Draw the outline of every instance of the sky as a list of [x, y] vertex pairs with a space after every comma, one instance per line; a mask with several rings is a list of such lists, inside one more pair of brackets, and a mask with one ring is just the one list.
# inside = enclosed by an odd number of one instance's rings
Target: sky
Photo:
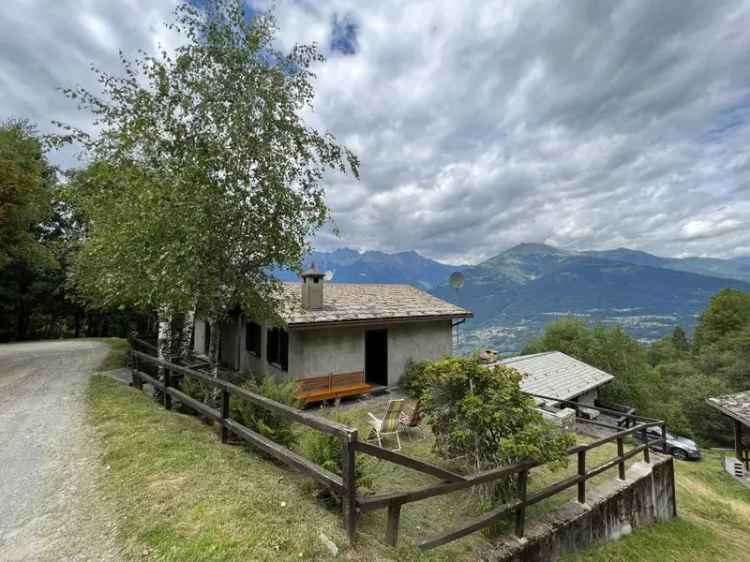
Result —
[[[334, 174], [326, 178], [326, 193], [340, 237], [325, 229], [313, 243], [322, 250], [345, 246], [386, 251], [416, 250], [426, 256], [454, 263], [476, 263], [520, 242], [540, 242], [571, 250], [627, 247], [670, 256], [698, 255], [724, 257], [750, 255], [750, 0], [528, 1], [404, 1], [275, 0], [279, 47], [316, 41], [328, 60], [317, 68], [315, 109], [303, 116], [313, 126], [330, 133], [360, 156], [361, 180]], [[117, 50], [133, 55], [138, 48], [153, 51], [160, 42], [170, 49], [180, 41], [163, 28], [177, 0], [4, 0], [0, 4], [0, 117], [26, 117], [46, 133], [55, 119], [89, 129], [91, 120], [57, 90], [77, 84], [97, 88], [89, 65], [117, 72]], [[73, 149], [51, 155], [62, 167], [75, 165]], [[252, 10], [265, 11], [271, 6], [262, 0], [252, 2]]]

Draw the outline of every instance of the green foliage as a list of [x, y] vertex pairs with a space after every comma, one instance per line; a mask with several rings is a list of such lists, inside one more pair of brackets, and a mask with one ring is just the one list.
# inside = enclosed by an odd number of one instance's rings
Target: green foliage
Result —
[[[248, 428], [286, 447], [290, 447], [298, 440], [292, 421], [286, 416], [274, 413], [267, 409], [236, 397], [232, 396], [230, 402], [231, 417]], [[261, 395], [283, 404], [296, 406], [296, 383], [292, 381], [277, 383], [269, 376], [257, 381], [250, 379], [241, 386], [247, 390]]]
[[647, 351], [637, 341], [632, 338], [618, 325], [597, 324], [591, 329], [585, 321], [574, 319], [564, 319], [548, 325], [542, 337], [529, 343], [523, 352], [524, 354], [555, 350], [560, 351], [616, 376], [615, 380], [607, 385], [603, 391], [603, 397], [611, 402], [631, 404], [643, 404], [650, 393], [646, 387], [649, 383], [649, 368]]
[[695, 331], [694, 346], [698, 352], [705, 346], [717, 343], [728, 335], [739, 331], [743, 328], [750, 326], [750, 294], [734, 289], [724, 289], [712, 297], [708, 307], [701, 316]]
[[[343, 468], [343, 447], [339, 438], [313, 429], [305, 429], [300, 436], [298, 446], [304, 456], [329, 471], [341, 475]], [[372, 479], [367, 468], [369, 466], [367, 457], [361, 455], [357, 458], [356, 467], [356, 475], [358, 490], [360, 494], [365, 490], [372, 488]], [[356, 418], [350, 414], [337, 409], [325, 416], [332, 421], [352, 427], [356, 426]]]
[[683, 329], [676, 327], [672, 334], [646, 347], [628, 336], [621, 328], [599, 325], [591, 328], [580, 320], [565, 320], [551, 324], [542, 337], [530, 343], [524, 351], [528, 353], [552, 350], [559, 350], [614, 375], [616, 379], [601, 389], [603, 400], [634, 406], [640, 414], [665, 420], [672, 431], [707, 442], [725, 445], [731, 443], [729, 424], [718, 412], [706, 404], [705, 398], [745, 390], [750, 387], [750, 294], [728, 289], [717, 293], [700, 319], [691, 345]]
[[[435, 437], [435, 452], [446, 458], [463, 457], [472, 470], [480, 471], [529, 459], [561, 465], [567, 462], [566, 450], [575, 443], [572, 435], [561, 433], [558, 429], [544, 421], [533, 400], [520, 391], [521, 375], [513, 369], [503, 366], [485, 368], [476, 359], [460, 358], [447, 358], [427, 365], [424, 370], [429, 381], [423, 397], [423, 408]], [[479, 493], [488, 501], [500, 500], [507, 490], [507, 482], [491, 489], [483, 488]]]
[[48, 249], [42, 242], [42, 233], [40, 227], [52, 213], [50, 189], [55, 180], [54, 172], [47, 161], [40, 142], [33, 127], [27, 121], [12, 120], [0, 123], [0, 270], [16, 261], [25, 264], [30, 268], [47, 267], [54, 265], [54, 259]]
[[399, 380], [399, 386], [407, 396], [415, 400], [419, 400], [423, 394], [427, 387], [427, 379], [425, 375], [426, 367], [430, 364], [426, 361], [420, 361], [416, 362], [410, 359], [402, 376]]
[[686, 352], [690, 350], [690, 342], [689, 342], [685, 331], [679, 326], [674, 328], [671, 338], [671, 342], [675, 349], [681, 352]]
[[64, 92], [97, 118], [98, 136], [60, 124], [64, 132], [50, 140], [55, 144], [78, 142], [94, 164], [74, 177], [69, 190], [88, 226], [87, 243], [75, 260], [76, 283], [88, 298], [101, 307], [127, 305], [150, 311], [161, 309], [171, 313], [193, 309], [197, 301], [208, 316], [219, 320], [228, 308], [237, 304], [257, 315], [270, 314], [276, 303], [278, 284], [267, 273], [273, 266], [297, 267], [308, 248], [307, 242], [329, 217], [321, 181], [329, 170], [358, 172], [358, 160], [350, 151], [338, 145], [330, 134], [322, 134], [306, 124], [300, 116], [311, 109], [314, 95], [311, 67], [324, 59], [315, 46], [297, 45], [287, 53], [278, 51], [274, 18], [258, 13], [249, 18], [241, 0], [210, 0], [197, 7], [190, 3], [180, 3], [168, 28], [183, 40], [171, 55], [166, 49], [131, 61], [123, 57], [121, 76], [95, 70], [103, 90], [100, 95], [79, 87]]
[[[195, 377], [185, 376], [180, 379], [179, 387], [181, 391], [187, 394], [191, 397], [202, 402], [215, 406], [215, 391], [213, 385]], [[192, 409], [185, 407], [184, 409], [192, 414]]]

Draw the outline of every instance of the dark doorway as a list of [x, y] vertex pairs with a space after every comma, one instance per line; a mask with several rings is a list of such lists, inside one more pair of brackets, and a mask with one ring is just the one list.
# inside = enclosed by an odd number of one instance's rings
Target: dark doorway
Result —
[[365, 378], [367, 383], [377, 385], [387, 386], [388, 382], [388, 372], [387, 329], [380, 329], [378, 330], [369, 330], [365, 331]]

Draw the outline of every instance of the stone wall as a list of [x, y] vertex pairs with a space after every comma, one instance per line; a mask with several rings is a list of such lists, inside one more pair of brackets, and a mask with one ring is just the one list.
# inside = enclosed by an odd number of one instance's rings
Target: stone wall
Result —
[[656, 454], [651, 454], [652, 464], [641, 462], [635, 463], [627, 472], [625, 481], [619, 481], [616, 477], [616, 468], [611, 471], [612, 479], [601, 487], [589, 490], [586, 505], [571, 503], [547, 515], [539, 520], [527, 523], [525, 538], [520, 540], [513, 536], [505, 537], [481, 554], [480, 560], [487, 562], [521, 562], [554, 561], [569, 553], [582, 550], [592, 545], [619, 539], [641, 526], [671, 519], [676, 515], [675, 486], [673, 459]]

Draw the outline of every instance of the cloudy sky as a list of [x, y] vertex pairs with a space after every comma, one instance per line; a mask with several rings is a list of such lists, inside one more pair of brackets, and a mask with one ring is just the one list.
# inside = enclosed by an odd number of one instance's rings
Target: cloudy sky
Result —
[[[326, 189], [342, 238], [323, 233], [315, 243], [321, 250], [342, 246], [389, 251], [413, 249], [431, 257], [456, 262], [478, 261], [522, 241], [543, 242], [569, 249], [600, 249], [625, 246], [665, 255], [750, 255], [750, 1], [633, 0], [456, 2], [380, 0], [376, 2], [276, 0], [280, 46], [316, 41], [329, 58], [318, 73], [316, 108], [309, 120], [354, 150], [362, 160], [361, 181], [331, 176]], [[86, 127], [88, 121], [56, 88], [77, 83], [94, 87], [89, 63], [115, 71], [117, 50], [153, 49], [161, 41], [170, 47], [179, 39], [167, 35], [161, 25], [173, 8], [174, 0], [3, 0], [0, 4], [0, 117], [27, 117], [47, 131], [53, 118]], [[71, 152], [54, 155], [55, 162], [71, 165]], [[263, 2], [253, 2], [255, 10], [267, 9]]]

